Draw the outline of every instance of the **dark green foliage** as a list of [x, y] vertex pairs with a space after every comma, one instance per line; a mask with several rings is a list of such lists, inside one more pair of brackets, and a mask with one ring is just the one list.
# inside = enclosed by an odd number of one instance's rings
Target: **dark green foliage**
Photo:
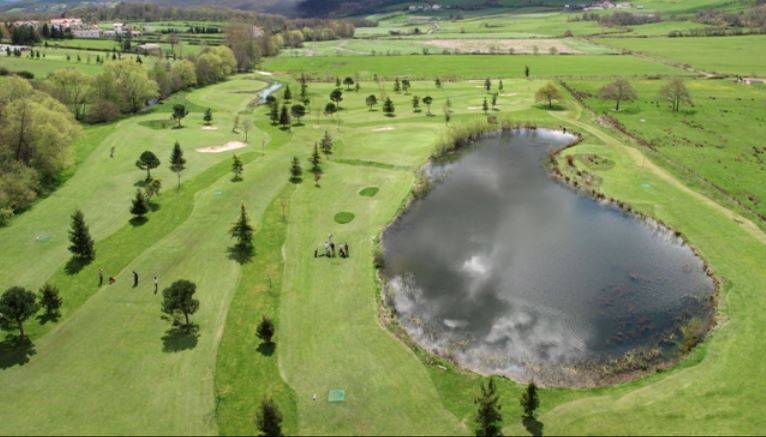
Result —
[[245, 205], [242, 203], [239, 217], [230, 230], [230, 235], [237, 240], [233, 248], [233, 252], [237, 255], [243, 258], [249, 258], [253, 250], [253, 236], [254, 228], [251, 226]]
[[330, 96], [330, 100], [335, 103], [335, 104], [339, 110], [340, 108], [340, 103], [343, 99], [342, 94], [343, 94], [341, 88], [337, 88], [331, 92]]
[[148, 202], [144, 193], [141, 189], [138, 189], [135, 197], [132, 201], [132, 205], [130, 209], [131, 214], [140, 219], [144, 217], [149, 211], [149, 207]]
[[145, 194], [148, 202], [154, 196], [159, 194], [161, 189], [162, 185], [161, 179], [154, 178], [146, 184], [145, 183], [144, 190]]
[[289, 85], [286, 85], [285, 88], [283, 96], [283, 99], [286, 101], [291, 101], [292, 99], [292, 94]]
[[45, 310], [48, 315], [58, 314], [59, 310], [63, 304], [63, 300], [60, 295], [59, 290], [55, 287], [49, 284], [45, 284], [39, 291], [40, 295], [39, 298], [40, 304]]
[[520, 399], [520, 403], [524, 411], [524, 415], [527, 417], [533, 417], [536, 410], [539, 406], [539, 399], [536, 386], [534, 382], [530, 382], [527, 387], [525, 391], [522, 395]]
[[405, 79], [401, 81], [401, 85], [402, 89], [407, 94], [411, 86], [410, 81], [407, 79]]
[[259, 339], [268, 344], [272, 343], [272, 339], [275, 332], [275, 326], [272, 320], [264, 316], [259, 324], [256, 332]]
[[312, 165], [310, 172], [315, 175], [323, 173], [323, 172], [320, 166], [321, 158], [319, 153], [317, 144], [315, 143], [310, 161]]
[[210, 125], [213, 119], [212, 110], [211, 108], [207, 108], [205, 111], [203, 119], [206, 125]]
[[192, 282], [185, 280], [178, 280], [172, 284], [167, 288], [163, 290], [163, 295], [162, 312], [175, 318], [179, 315], [183, 315], [186, 327], [190, 326], [189, 316], [195, 313], [199, 308], [199, 301], [193, 298], [196, 291], [196, 285]]
[[482, 106], [482, 109], [485, 114], [487, 114], [489, 110], [489, 107], [488, 102], [486, 98], [484, 98]]
[[396, 92], [400, 92], [401, 90], [401, 85], [400, 81], [398, 77], [396, 77], [395, 80], [394, 87], [394, 91]]
[[177, 174], [178, 182], [178, 187], [180, 188], [181, 173], [186, 169], [185, 165], [186, 161], [183, 155], [183, 152], [179, 143], [175, 142], [173, 150], [171, 154], [170, 161], [170, 169]]
[[491, 105], [492, 103], [492, 108], [495, 109], [497, 105], [498, 95], [498, 93], [493, 93], [492, 96]]
[[135, 164], [139, 169], [147, 171], [147, 175], [146, 179], [147, 181], [151, 180], [151, 175], [150, 171], [155, 168], [159, 167], [161, 163], [160, 161], [154, 153], [150, 151], [146, 151], [141, 154], [139, 158]]
[[291, 106], [291, 113], [293, 117], [297, 119], [298, 124], [302, 123], [301, 122], [301, 118], [305, 116], [306, 114], [306, 108], [304, 105], [300, 104], [296, 104]]
[[275, 125], [279, 123], [279, 112], [278, 103], [274, 102], [270, 104], [269, 113], [269, 115], [272, 125]]
[[18, 329], [20, 339], [24, 339], [25, 335], [23, 327], [23, 323], [40, 309], [34, 293], [21, 287], [11, 287], [3, 293], [0, 299], [0, 327], [5, 330], [14, 330]]
[[326, 155], [332, 154], [333, 144], [333, 140], [328, 131], [325, 131], [324, 135], [321, 140], [320, 143], [321, 148], [322, 152]]
[[435, 86], [440, 89], [442, 88], [442, 83], [440, 79], [441, 78], [436, 78], [435, 81]]
[[328, 102], [325, 107], [324, 110], [325, 115], [331, 116], [337, 112], [338, 111], [338, 107], [333, 103], [332, 102]]
[[343, 80], [343, 84], [346, 85], [347, 89], [347, 91], [349, 91], [351, 90], [351, 86], [355, 83], [354, 79], [350, 77], [347, 77]]
[[498, 89], [501, 93], [504, 89], [504, 85], [502, 80], [499, 80]]
[[85, 221], [83, 213], [79, 210], [76, 210], [72, 216], [72, 221], [69, 235], [70, 245], [68, 249], [73, 255], [75, 257], [82, 261], [92, 261], [95, 257], [94, 242], [90, 235], [88, 227]]
[[427, 96], [423, 98], [423, 102], [427, 107], [427, 114], [430, 115], [431, 115], [431, 104], [433, 103], [433, 99], [431, 96]]
[[290, 182], [296, 184], [302, 182], [302, 170], [299, 159], [297, 157], [293, 157], [291, 162], [290, 173]]
[[187, 116], [188, 115], [188, 111], [185, 105], [181, 104], [175, 104], [173, 107], [173, 119], [177, 120], [177, 125], [180, 129], [181, 125], [181, 120]]
[[488, 77], [486, 80], [485, 78], [484, 87], [487, 92], [489, 92], [490, 91], [492, 86], [491, 81]]
[[383, 111], [386, 116], [393, 117], [395, 112], [395, 107], [393, 102], [390, 98], [386, 98], [385, 102], [384, 100]]
[[284, 128], [289, 128], [289, 127], [291, 123], [291, 118], [286, 105], [283, 105], [280, 113], [279, 120], [279, 124]]
[[236, 155], [233, 155], [232, 167], [232, 171], [234, 174], [234, 180], [238, 181], [242, 179], [241, 175], [242, 175], [244, 167], [242, 160], [235, 154]]
[[499, 397], [494, 379], [490, 378], [486, 385], [482, 383], [481, 388], [481, 395], [474, 401], [478, 406], [476, 418], [477, 427], [475, 431], [476, 436], [483, 437], [497, 437], [502, 436], [502, 417], [500, 411]]
[[377, 98], [374, 94], [370, 94], [365, 100], [366, 105], [370, 108], [370, 111], [372, 111], [375, 105], [376, 107], [377, 103]]
[[280, 437], [283, 435], [281, 430], [282, 416], [277, 407], [271, 399], [263, 399], [260, 409], [257, 415], [256, 423], [258, 428], [261, 432], [261, 436]]
[[414, 97], [413, 95], [412, 101], [413, 111], [416, 112], [420, 112], [420, 99], [416, 94]]

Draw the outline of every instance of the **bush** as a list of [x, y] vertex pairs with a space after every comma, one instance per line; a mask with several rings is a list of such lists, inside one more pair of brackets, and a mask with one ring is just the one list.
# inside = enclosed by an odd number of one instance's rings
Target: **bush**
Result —
[[92, 105], [86, 117], [86, 121], [90, 123], [102, 123], [114, 121], [120, 116], [120, 110], [117, 104], [111, 101], [104, 99], [98, 99]]
[[19, 71], [15, 73], [18, 76], [28, 80], [33, 80], [35, 77], [36, 76], [32, 73], [28, 71]]

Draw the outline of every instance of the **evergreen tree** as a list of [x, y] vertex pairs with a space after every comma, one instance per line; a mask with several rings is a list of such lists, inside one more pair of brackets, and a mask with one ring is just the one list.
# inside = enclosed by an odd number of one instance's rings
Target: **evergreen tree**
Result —
[[293, 157], [291, 162], [290, 173], [290, 182], [296, 184], [302, 182], [302, 170], [299, 159], [297, 157]]
[[204, 114], [203, 121], [204, 119], [205, 125], [210, 126], [213, 119], [212, 113], [212, 109], [211, 108], [207, 108]]
[[132, 202], [132, 205], [130, 209], [131, 214], [135, 216], [138, 220], [142, 218], [149, 212], [149, 206], [146, 197], [144, 193], [141, 189], [138, 189], [135, 197]]
[[275, 437], [279, 437], [283, 436], [281, 426], [282, 420], [282, 416], [277, 407], [271, 399], [264, 399], [261, 404], [256, 420], [257, 426], [263, 436]]
[[496, 109], [498, 97], [498, 93], [493, 93], [491, 103], [493, 111], [495, 109]]
[[338, 88], [341, 86], [341, 81], [339, 77], [336, 77], [335, 85], [337, 89]]
[[341, 110], [340, 103], [343, 99], [342, 94], [342, 90], [338, 88], [337, 88], [331, 92], [330, 96], [330, 100], [335, 103], [335, 104], [339, 110], [340, 108]]
[[524, 411], [525, 417], [534, 417], [535, 412], [539, 405], [539, 399], [536, 386], [534, 382], [530, 382], [527, 387], [525, 391], [522, 395], [520, 399], [520, 403]]
[[251, 255], [253, 248], [253, 243], [252, 239], [254, 230], [250, 223], [246, 208], [243, 203], [241, 206], [239, 219], [233, 224], [230, 230], [230, 235], [237, 240], [233, 248], [237, 255], [245, 257]]
[[150, 171], [155, 168], [159, 167], [161, 163], [160, 161], [154, 153], [150, 151], [146, 151], [141, 154], [139, 158], [135, 164], [139, 169], [147, 171], [146, 181], [151, 180], [151, 175]]
[[5, 330], [14, 330], [18, 329], [20, 339], [26, 339], [23, 323], [32, 316], [39, 310], [39, 306], [36, 300], [36, 296], [33, 292], [20, 287], [11, 287], [0, 296], [0, 327]]
[[488, 114], [489, 108], [487, 98], [485, 97], [483, 101], [482, 108], [482, 109], [486, 116], [487, 112]]
[[91, 237], [82, 212], [80, 210], [76, 210], [71, 217], [72, 219], [71, 228], [69, 232], [69, 238], [71, 245], [68, 247], [73, 256], [83, 261], [92, 261], [95, 257], [94, 242]]
[[500, 411], [499, 397], [494, 379], [490, 378], [487, 385], [481, 384], [481, 395], [474, 401], [478, 406], [476, 419], [477, 427], [475, 431], [476, 436], [483, 437], [498, 437], [502, 436], [501, 428], [502, 426], [502, 417]]
[[235, 154], [233, 157], [232, 168], [232, 172], [234, 175], [234, 180], [237, 181], [243, 180], [241, 176], [244, 168], [242, 160]]
[[402, 89], [406, 95], [408, 93], [411, 86], [410, 82], [408, 79], [404, 79], [401, 83]]
[[291, 101], [292, 99], [292, 94], [289, 85], [286, 85], [285, 88], [284, 92], [283, 97], [285, 101]]
[[321, 149], [324, 154], [327, 155], [332, 154], [333, 142], [333, 140], [328, 131], [326, 130], [320, 142]]
[[502, 80], [499, 80], [498, 87], [498, 89], [501, 93], [504, 89], [504, 85]]
[[184, 316], [185, 322], [184, 326], [188, 328], [190, 324], [189, 316], [195, 313], [199, 308], [199, 301], [193, 298], [196, 291], [196, 285], [192, 282], [185, 280], [178, 280], [169, 287], [163, 290], [163, 295], [162, 312], [175, 318], [180, 315]]
[[357, 92], [358, 93], [361, 89], [360, 83], [357, 81], [355, 84], [355, 89], [354, 87], [355, 92]]
[[394, 91], [396, 92], [400, 92], [401, 90], [401, 85], [400, 81], [398, 77], [396, 77], [395, 80], [394, 87]]
[[529, 65], [525, 65], [525, 77], [528, 79], [530, 75], [530, 70], [528, 66]]
[[180, 188], [181, 174], [185, 168], [186, 161], [183, 155], [183, 152], [179, 143], [176, 140], [170, 159], [170, 169], [177, 174], [177, 179], [178, 183], [177, 187]]
[[54, 315], [58, 313], [63, 301], [57, 288], [46, 283], [39, 291], [40, 295], [39, 298], [40, 304], [45, 310], [47, 315]]
[[386, 98], [384, 102], [383, 108], [383, 112], [387, 115], [385, 116], [393, 117], [395, 112], [395, 108], [393, 103], [391, 99], [390, 98]]
[[435, 79], [435, 84], [437, 88], [441, 89], [442, 87], [442, 83], [439, 77]]
[[275, 326], [272, 320], [264, 316], [261, 321], [257, 328], [256, 332], [259, 339], [261, 339], [264, 343], [271, 344], [273, 336], [275, 333]]
[[278, 105], [275, 101], [275, 103], [271, 104], [269, 114], [272, 125], [276, 125], [278, 124], [280, 119], [279, 116], [279, 110]]
[[488, 93], [491, 89], [491, 85], [492, 87], [491, 80], [488, 78], [486, 78], [484, 84], [485, 89]]
[[322, 173], [322, 170], [320, 166], [321, 158], [319, 153], [317, 144], [315, 143], [310, 161], [312, 165], [311, 172], [314, 174]]
[[291, 118], [286, 105], [283, 105], [280, 113], [279, 120], [280, 125], [285, 129], [289, 128], [291, 124]]
[[182, 119], [188, 115], [188, 111], [185, 105], [181, 104], [177, 104], [173, 106], [173, 113], [172, 117], [178, 122], [177, 127], [180, 128], [182, 127], [181, 123]]
[[413, 111], [416, 112], [420, 112], [420, 99], [416, 94], [414, 97], [413, 95], [412, 101]]

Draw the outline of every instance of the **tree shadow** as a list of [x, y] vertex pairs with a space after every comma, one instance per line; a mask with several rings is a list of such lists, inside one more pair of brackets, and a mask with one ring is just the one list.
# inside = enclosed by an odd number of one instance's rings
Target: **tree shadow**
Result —
[[141, 179], [143, 180], [136, 181], [134, 184], [135, 187], [142, 188], [146, 187], [149, 181], [146, 179]]
[[240, 182], [244, 179], [243, 178], [239, 176], [236, 176], [231, 179], [231, 182]]
[[154, 202], [149, 201], [148, 203], [149, 209], [153, 212], [155, 212], [161, 209], [161, 204]]
[[567, 109], [562, 105], [558, 104], [547, 105], [549, 104], [538, 104], [534, 106], [536, 107], [536, 108], [548, 111], [563, 111]]
[[254, 255], [254, 251], [252, 248], [248, 249], [244, 249], [233, 246], [227, 249], [228, 253], [228, 258], [241, 264], [245, 264], [251, 261]]
[[83, 259], [79, 257], [72, 257], [67, 263], [65, 267], [66, 273], [70, 275], [74, 275], [78, 273], [91, 262], [91, 260]]
[[535, 417], [531, 416], [525, 416], [523, 419], [523, 424], [526, 429], [531, 435], [536, 436], [543, 436], [543, 432], [544, 424], [536, 419]]
[[186, 350], [190, 350], [195, 348], [198, 342], [199, 334], [199, 328], [196, 324], [186, 325], [181, 325], [175, 324], [166, 331], [162, 338], [163, 346], [163, 352], [170, 353], [180, 352]]
[[129, 220], [129, 223], [134, 227], [139, 227], [143, 225], [148, 222], [147, 218], [143, 216], [139, 217], [134, 217]]
[[49, 322], [53, 322], [54, 323], [58, 321], [60, 319], [61, 315], [58, 311], [53, 311], [55, 312], [46, 312], [43, 314], [37, 316], [37, 319], [41, 325], [43, 325]]
[[30, 361], [30, 357], [36, 354], [36, 351], [33, 343], [27, 338], [21, 339], [12, 335], [7, 335], [5, 340], [0, 343], [0, 369], [6, 369], [17, 365], [22, 366], [26, 364]]
[[257, 349], [262, 355], [267, 356], [271, 356], [274, 354], [276, 347], [276, 343], [272, 342], [262, 342], [258, 347]]

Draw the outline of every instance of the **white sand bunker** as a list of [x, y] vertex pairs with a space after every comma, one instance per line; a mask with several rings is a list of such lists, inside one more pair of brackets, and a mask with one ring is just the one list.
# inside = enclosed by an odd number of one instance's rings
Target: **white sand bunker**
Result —
[[484, 108], [481, 106], [470, 106], [466, 109], [471, 110], [480, 110]]
[[255, 73], [268, 76], [272, 76], [274, 74], [272, 73], [267, 71], [257, 70]]
[[208, 131], [212, 131], [220, 129], [216, 126], [203, 126], [202, 129]]
[[374, 129], [373, 130], [374, 132], [378, 132], [391, 131], [395, 129], [394, 127], [390, 126], [384, 126], [386, 127], [382, 127]]
[[220, 153], [243, 148], [247, 147], [247, 144], [237, 141], [232, 141], [220, 146], [214, 146], [201, 148], [197, 148], [196, 151], [202, 153]]

